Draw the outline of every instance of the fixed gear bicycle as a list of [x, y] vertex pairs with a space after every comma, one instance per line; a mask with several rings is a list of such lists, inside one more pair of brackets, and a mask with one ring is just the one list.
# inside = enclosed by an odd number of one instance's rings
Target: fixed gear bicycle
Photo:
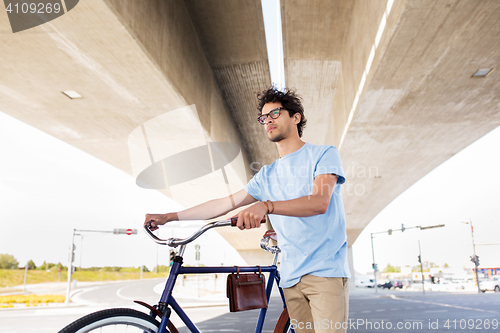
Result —
[[[112, 332], [130, 332], [169, 333], [178, 333], [178, 331], [170, 320], [172, 310], [176, 313], [190, 331], [194, 333], [201, 333], [200, 331], [183, 310], [171, 294], [179, 274], [236, 273], [236, 267], [215, 266], [211, 267], [183, 267], [183, 257], [186, 246], [207, 231], [213, 228], [228, 226], [236, 226], [237, 218], [217, 221], [206, 224], [190, 236], [184, 239], [170, 238], [165, 240], [159, 238], [150, 231], [148, 225], [144, 225], [144, 230], [157, 244], [175, 247], [180, 246], [179, 251], [175, 257], [159, 303], [153, 306], [140, 301], [134, 301], [150, 310], [149, 314], [132, 309], [122, 308], [109, 309], [95, 312], [81, 318], [63, 328], [59, 333]], [[269, 273], [266, 290], [267, 302], [269, 301], [274, 282], [277, 283], [280, 296], [283, 303], [283, 310], [274, 329], [274, 333], [293, 332], [287, 310], [283, 292], [279, 286], [280, 276], [277, 267], [278, 256], [281, 250], [276, 246], [269, 246], [269, 237], [266, 233], [260, 243], [261, 248], [274, 254], [273, 263], [269, 266], [260, 266], [261, 270]], [[261, 333], [266, 315], [267, 309], [261, 308], [254, 333]], [[239, 267], [240, 272], [259, 272], [259, 266]], [[264, 218], [261, 222], [265, 222]]]

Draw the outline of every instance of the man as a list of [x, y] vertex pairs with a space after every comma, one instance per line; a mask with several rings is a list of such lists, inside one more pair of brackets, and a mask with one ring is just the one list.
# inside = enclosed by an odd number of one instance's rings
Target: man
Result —
[[263, 167], [242, 190], [228, 197], [209, 201], [178, 213], [156, 214], [147, 214], [145, 223], [150, 222], [153, 230], [158, 226], [174, 220], [207, 219], [217, 217], [243, 206], [253, 204], [239, 212], [237, 225], [241, 230], [259, 227], [263, 217], [268, 213], [282, 251], [280, 286], [283, 288], [291, 323], [296, 332], [345, 332], [347, 327], [348, 307], [348, 279], [350, 275], [347, 260], [347, 248], [345, 219], [340, 189], [345, 179], [337, 149], [332, 146], [319, 146], [306, 143], [300, 139], [306, 122], [300, 97], [292, 90], [280, 91], [273, 87], [259, 94], [259, 121], [265, 128], [269, 139], [276, 143], [280, 157], [272, 164]]

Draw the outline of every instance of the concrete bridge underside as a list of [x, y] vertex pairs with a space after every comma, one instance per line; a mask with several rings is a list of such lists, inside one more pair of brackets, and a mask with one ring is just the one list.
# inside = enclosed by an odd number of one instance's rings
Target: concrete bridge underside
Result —
[[[339, 146], [348, 180], [343, 191], [347, 221], [348, 240], [351, 245], [370, 221], [396, 197], [436, 167], [467, 146], [500, 125], [500, 70], [484, 78], [471, 78], [478, 69], [498, 67], [500, 60], [500, 2], [493, 0], [352, 0], [281, 0], [286, 86], [296, 88], [303, 97], [308, 123], [303, 140], [317, 144], [330, 144]], [[143, 124], [170, 111], [195, 104], [204, 138], [213, 142], [231, 142], [241, 147], [242, 173], [236, 165], [227, 168], [230, 189], [237, 190], [254, 174], [250, 163], [267, 164], [278, 158], [277, 151], [256, 120], [256, 94], [271, 84], [260, 0], [190, 0], [182, 1], [89, 0], [80, 2], [70, 13], [50, 22], [23, 32], [11, 34], [5, 10], [0, 11], [0, 110], [135, 176], [128, 145], [129, 135]], [[177, 188], [175, 199], [188, 206], [225, 194], [228, 188], [216, 189], [214, 184], [224, 182], [220, 171], [215, 178], [200, 179], [195, 196], [189, 186]], [[262, 256], [256, 246], [263, 230], [249, 232], [243, 238], [234, 230], [222, 230], [222, 234], [250, 264]], [[66, 90], [76, 90], [85, 98], [72, 100], [60, 93]], [[186, 143], [177, 149], [194, 148]], [[166, 135], [158, 141], [175, 139]]]

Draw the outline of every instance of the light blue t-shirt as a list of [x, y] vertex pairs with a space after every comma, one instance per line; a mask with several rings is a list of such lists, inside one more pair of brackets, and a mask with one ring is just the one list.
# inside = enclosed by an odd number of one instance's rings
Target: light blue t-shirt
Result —
[[294, 199], [312, 194], [313, 185], [315, 177], [322, 174], [338, 174], [337, 184], [334, 189], [327, 212], [324, 214], [307, 217], [293, 217], [271, 214], [270, 219], [278, 239], [278, 244], [282, 251], [281, 270], [281, 287], [288, 288], [298, 283], [303, 275], [309, 274], [321, 277], [350, 277], [347, 259], [347, 242], [345, 216], [341, 195], [340, 185], [346, 182], [338, 151], [334, 146], [321, 145], [321, 146], [305, 143], [300, 149], [277, 160], [273, 164], [264, 166], [250, 181], [244, 188], [247, 193], [259, 201], [281, 201]]

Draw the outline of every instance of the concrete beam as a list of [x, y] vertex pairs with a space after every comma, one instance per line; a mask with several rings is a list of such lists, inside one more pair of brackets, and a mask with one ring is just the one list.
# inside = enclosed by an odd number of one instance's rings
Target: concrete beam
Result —
[[[344, 164], [351, 168], [348, 177], [352, 189], [358, 187], [359, 193], [346, 197], [345, 209], [349, 223], [348, 237], [351, 243], [374, 217], [393, 200], [416, 182], [455, 154], [500, 125], [500, 74], [496, 71], [485, 78], [471, 78], [479, 68], [495, 68], [500, 61], [500, 45], [499, 30], [500, 4], [496, 1], [408, 1], [388, 37], [388, 44], [374, 73], [368, 84], [341, 148], [341, 152]], [[419, 210], [426, 208], [415, 206]]]
[[258, 113], [257, 108], [257, 94], [271, 85], [261, 2], [260, 0], [212, 0], [202, 1], [193, 0], [186, 2], [204, 50], [226, 103], [235, 127], [241, 138], [244, 149], [248, 154], [250, 163], [255, 163], [254, 173], [264, 165], [269, 164], [279, 157], [275, 145], [269, 141], [263, 128], [257, 121]]

